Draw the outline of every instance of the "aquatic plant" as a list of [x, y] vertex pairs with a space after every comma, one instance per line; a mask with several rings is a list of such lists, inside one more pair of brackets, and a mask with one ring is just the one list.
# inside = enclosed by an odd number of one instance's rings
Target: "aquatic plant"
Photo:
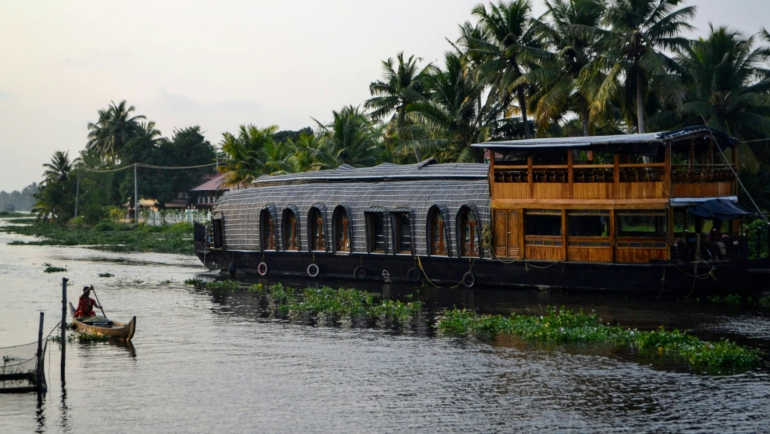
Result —
[[764, 297], [763, 297], [758, 300], [758, 304], [763, 307], [770, 307], [770, 296], [766, 296]]
[[44, 271], [45, 273], [49, 273], [64, 272], [68, 270], [65, 268], [53, 266], [52, 264], [48, 263], [44, 263], [45, 268]]
[[234, 290], [238, 288], [240, 284], [236, 281], [230, 280], [225, 280], [223, 281], [213, 281], [206, 283], [206, 288], [210, 289], [219, 290]]
[[[737, 307], [741, 305], [744, 299], [739, 295], [735, 294], [730, 294], [720, 298], [720, 296], [718, 295], [707, 297], [707, 300], [715, 304], [724, 304], [733, 307]], [[746, 301], [750, 302], [750, 298]]]
[[693, 336], [678, 330], [668, 331], [663, 328], [647, 332], [615, 326], [605, 325], [596, 315], [562, 309], [549, 308], [547, 313], [539, 316], [513, 314], [507, 317], [499, 315], [479, 315], [471, 311], [454, 309], [446, 311], [436, 324], [436, 328], [442, 333], [455, 336], [480, 335], [493, 335], [505, 333], [518, 337], [526, 341], [546, 343], [590, 343], [611, 344], [634, 348], [647, 355], [668, 355], [685, 360], [691, 368], [708, 373], [720, 373], [741, 372], [759, 367], [762, 361], [758, 351], [740, 346], [726, 339], [715, 342], [704, 342]]
[[112, 277], [114, 277], [114, 275], [110, 273], [99, 273], [99, 277], [107, 278]]
[[[109, 337], [108, 336], [94, 333], [76, 331], [68, 335], [67, 336], [67, 343], [85, 343], [100, 342], [104, 342], [108, 341]], [[52, 335], [49, 340], [56, 343], [61, 343], [61, 336], [57, 335]]]

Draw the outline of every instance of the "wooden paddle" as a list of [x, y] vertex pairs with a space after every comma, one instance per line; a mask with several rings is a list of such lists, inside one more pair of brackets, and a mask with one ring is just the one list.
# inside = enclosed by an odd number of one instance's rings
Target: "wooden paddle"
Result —
[[94, 294], [96, 298], [97, 303], [99, 304], [99, 307], [102, 312], [105, 319], [107, 319], [106, 315], [104, 311], [101, 303], [98, 298], [98, 296], [95, 291], [94, 287], [91, 285], [90, 289]]

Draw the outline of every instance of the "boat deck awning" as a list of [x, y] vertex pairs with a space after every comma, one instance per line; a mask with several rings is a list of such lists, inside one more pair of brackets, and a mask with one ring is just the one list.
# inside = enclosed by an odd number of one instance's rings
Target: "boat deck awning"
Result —
[[688, 213], [700, 218], [712, 220], [731, 220], [745, 216], [749, 216], [756, 215], [756, 213], [749, 211], [732, 201], [722, 198], [716, 198], [701, 202], [688, 209]]

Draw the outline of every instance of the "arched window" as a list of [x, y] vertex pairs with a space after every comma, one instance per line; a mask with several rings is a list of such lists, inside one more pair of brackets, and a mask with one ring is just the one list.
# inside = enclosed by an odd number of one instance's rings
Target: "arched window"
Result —
[[272, 215], [269, 209], [267, 208], [261, 210], [260, 215], [260, 221], [261, 243], [262, 250], [276, 250], [276, 236], [275, 238], [276, 230], [275, 223]]
[[460, 239], [460, 255], [466, 257], [480, 257], [480, 249], [479, 224], [475, 212], [469, 206], [463, 206], [458, 213], [458, 232]]
[[365, 214], [367, 233], [367, 249], [369, 253], [387, 253], [387, 232], [386, 219], [388, 215], [388, 210], [381, 207], [371, 207]]
[[347, 210], [342, 206], [336, 206], [333, 216], [334, 247], [335, 252], [351, 252], [350, 229], [350, 224]]
[[283, 232], [284, 250], [289, 251], [299, 251], [298, 224], [297, 213], [290, 207], [286, 207], [283, 212], [282, 226]]
[[326, 251], [325, 221], [324, 217], [320, 209], [316, 207], [311, 207], [308, 217], [308, 235], [310, 243], [310, 251]]
[[446, 237], [447, 229], [445, 219], [441, 209], [434, 205], [429, 211], [428, 222], [429, 254], [437, 256], [448, 256], [449, 250], [448, 238]]

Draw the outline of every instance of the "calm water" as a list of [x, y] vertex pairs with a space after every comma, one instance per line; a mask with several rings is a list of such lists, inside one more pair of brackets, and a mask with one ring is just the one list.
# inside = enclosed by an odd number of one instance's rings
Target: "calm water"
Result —
[[[71, 279], [70, 298], [75, 299], [83, 285], [94, 284], [109, 316], [124, 321], [137, 314], [137, 333], [130, 347], [111, 344], [68, 344], [66, 383], [60, 382], [58, 349], [53, 345], [47, 364], [49, 391], [40, 403], [35, 395], [0, 395], [0, 433], [29, 432], [406, 432], [506, 432], [538, 430], [588, 432], [770, 432], [770, 376], [763, 372], [732, 376], [708, 377], [652, 367], [602, 348], [549, 348], [526, 346], [511, 340], [484, 342], [437, 337], [425, 326], [406, 331], [296, 325], [261, 319], [252, 294], [197, 291], [180, 283], [203, 272], [196, 259], [177, 255], [108, 253], [85, 249], [6, 245], [20, 236], [0, 234], [0, 347], [35, 341], [39, 310], [46, 313], [46, 334], [61, 317], [60, 284], [63, 275]], [[597, 311], [607, 321], [648, 329], [663, 325], [688, 329], [705, 338], [729, 337], [755, 347], [770, 349], [770, 318], [760, 312], [741, 312], [673, 300], [654, 300], [575, 294], [488, 290], [441, 290], [397, 286], [375, 288], [388, 297], [398, 298], [411, 293], [425, 301], [431, 311], [449, 306], [466, 307], [485, 312], [537, 312], [548, 304]], [[66, 273], [43, 274], [44, 262], [69, 268]], [[97, 277], [105, 271], [116, 275], [110, 279]]]

